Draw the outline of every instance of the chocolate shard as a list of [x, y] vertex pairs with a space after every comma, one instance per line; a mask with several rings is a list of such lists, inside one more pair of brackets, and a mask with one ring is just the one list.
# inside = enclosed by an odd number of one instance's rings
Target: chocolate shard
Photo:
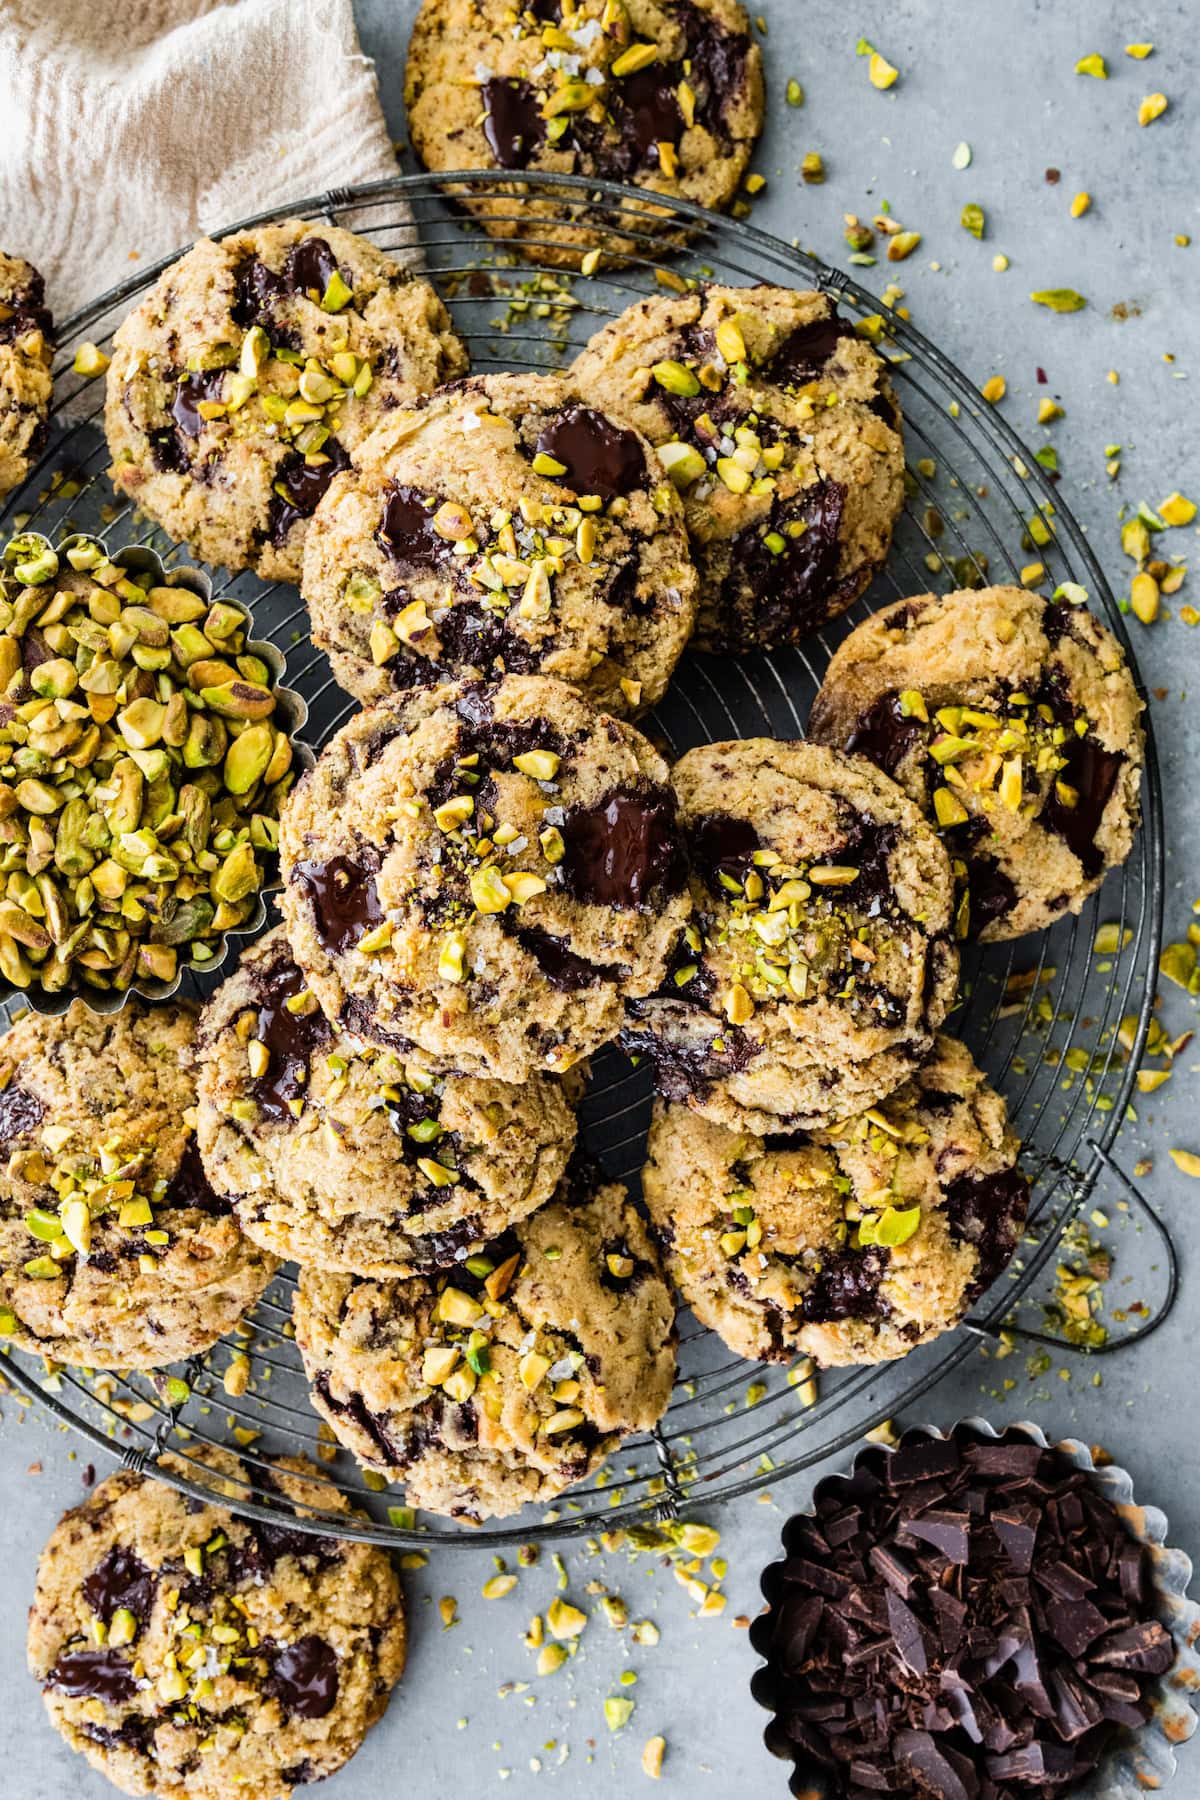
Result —
[[1028, 1574], [1032, 1568], [1038, 1533], [1038, 1515], [1035, 1508], [1030, 1506], [993, 1510], [989, 1515], [989, 1520], [1014, 1570]]
[[888, 1461], [888, 1482], [893, 1487], [906, 1486], [919, 1482], [951, 1476], [957, 1472], [962, 1461], [957, 1443], [952, 1439], [943, 1440], [929, 1438], [901, 1444]]
[[918, 1517], [905, 1518], [904, 1533], [930, 1544], [956, 1566], [964, 1566], [969, 1562], [970, 1541], [969, 1514], [932, 1508]]
[[1096, 1647], [1090, 1660], [1104, 1666], [1153, 1675], [1165, 1674], [1175, 1660], [1175, 1641], [1158, 1620], [1148, 1620], [1112, 1634]]
[[926, 1675], [934, 1649], [928, 1633], [913, 1611], [890, 1587], [885, 1595], [889, 1625], [899, 1654], [910, 1669], [918, 1675]]
[[905, 1730], [897, 1733], [895, 1740], [895, 1759], [898, 1767], [909, 1774], [921, 1784], [921, 1791], [933, 1800], [978, 1800], [980, 1789], [979, 1778], [968, 1760], [948, 1747], [940, 1747], [929, 1732]]
[[1076, 1760], [1074, 1752], [1069, 1746], [1038, 1740], [1026, 1746], [1014, 1749], [1002, 1755], [987, 1757], [986, 1772], [996, 1781], [1021, 1781], [1035, 1785], [1064, 1782], [1075, 1770]]
[[916, 1571], [901, 1553], [886, 1545], [873, 1545], [869, 1553], [869, 1561], [888, 1586], [903, 1599], [907, 1600], [915, 1588], [917, 1580]]
[[1055, 1599], [1045, 1608], [1047, 1628], [1071, 1657], [1081, 1657], [1091, 1644], [1108, 1630], [1110, 1622], [1089, 1600], [1061, 1600]]

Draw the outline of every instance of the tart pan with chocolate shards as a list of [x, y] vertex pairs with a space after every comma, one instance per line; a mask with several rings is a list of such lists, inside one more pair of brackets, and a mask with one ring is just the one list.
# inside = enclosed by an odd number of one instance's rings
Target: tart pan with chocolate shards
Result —
[[195, 1008], [177, 1002], [150, 1008], [131, 998], [120, 1012], [97, 1016], [80, 1000], [56, 1018], [27, 1013], [0, 1040], [0, 1330], [8, 1344], [65, 1362], [105, 1368], [158, 1368], [209, 1349], [254, 1304], [279, 1266], [274, 1257], [242, 1235], [229, 1202], [212, 1191], [195, 1145]]
[[735, 1351], [749, 1359], [784, 1360], [808, 1354], [824, 1367], [895, 1359], [957, 1325], [970, 1303], [998, 1277], [1017, 1248], [1028, 1204], [1028, 1183], [1015, 1165], [1018, 1146], [1000, 1096], [991, 1089], [961, 1043], [940, 1035], [929, 1058], [905, 1084], [866, 1113], [824, 1130], [763, 1138], [712, 1123], [685, 1106], [656, 1104], [642, 1189], [673, 1280], [691, 1310]]
[[[424, 0], [413, 29], [405, 78], [405, 98], [415, 150], [430, 170], [497, 169], [515, 174], [509, 196], [462, 187], [461, 198], [495, 238], [517, 238], [533, 261], [576, 267], [590, 247], [612, 256], [645, 252], [650, 234], [684, 226], [669, 204], [677, 198], [720, 210], [735, 197], [761, 129], [765, 105], [761, 54], [739, 0], [486, 0]], [[523, 190], [518, 175], [525, 169], [630, 183], [646, 191], [646, 204], [582, 205], [576, 191]]]
[[1175, 1767], [1174, 1748], [1195, 1730], [1196, 1638], [1200, 1610], [1185, 1598], [1191, 1562], [1163, 1544], [1166, 1522], [1155, 1508], [1134, 1504], [1130, 1477], [1070, 1439], [1052, 1447], [1036, 1424], [1012, 1424], [1000, 1433], [972, 1418], [945, 1435], [930, 1426], [906, 1431], [893, 1452], [875, 1444], [860, 1450], [851, 1473], [824, 1478], [816, 1487], [811, 1511], [793, 1516], [783, 1531], [784, 1559], [769, 1566], [761, 1580], [768, 1607], [751, 1628], [751, 1644], [767, 1661], [753, 1679], [753, 1695], [773, 1716], [764, 1736], [769, 1750], [795, 1764], [790, 1791], [806, 1800], [1039, 1800], [1076, 1794], [1083, 1800], [1131, 1800], [1164, 1787]]
[[537, 672], [564, 680], [611, 714], [633, 715], [660, 700], [694, 624], [696, 584], [679, 499], [648, 442], [557, 376], [509, 374], [470, 378], [391, 416], [353, 455], [351, 468], [335, 478], [307, 533], [302, 589], [312, 615], [314, 640], [328, 651], [337, 681], [363, 703], [400, 688], [465, 677]]
[[115, 487], [207, 563], [254, 570], [266, 580], [299, 581], [307, 520], [348, 455], [390, 411], [466, 371], [467, 356], [435, 291], [365, 239], [337, 227], [291, 220], [212, 241], [204, 238], [164, 274], [117, 331], [108, 374], [105, 421]]
[[739, 288], [711, 284], [680, 297], [661, 296], [638, 301], [595, 335], [573, 364], [573, 379], [605, 409], [625, 416], [655, 445], [679, 491], [701, 581], [695, 648], [735, 655], [795, 643], [853, 604], [885, 561], [903, 499], [904, 462], [899, 409], [883, 361], [823, 293], [766, 286]]
[[910, 598], [885, 608], [858, 626], [835, 653], [812, 710], [808, 731], [816, 741], [865, 754], [895, 778], [940, 830], [961, 886], [959, 935], [996, 942], [1043, 928], [1081, 906], [1130, 852], [1139, 819], [1139, 790], [1143, 760], [1142, 702], [1118, 641], [1081, 605], [1008, 586]]
[[53, 1725], [70, 1747], [127, 1794], [173, 1800], [281, 1800], [332, 1773], [356, 1753], [370, 1727], [381, 1717], [406, 1661], [404, 1597], [390, 1557], [379, 1548], [239, 1516], [237, 1502], [272, 1496], [277, 1504], [341, 1517], [350, 1529], [363, 1520], [317, 1467], [297, 1457], [249, 1467], [230, 1451], [196, 1444], [163, 1459], [168, 1472], [229, 1496], [234, 1511], [129, 1470], [113, 1474], [56, 1525], [40, 1558], [28, 1632], [27, 1657]]
[[381, 1282], [303, 1270], [295, 1302], [296, 1336], [317, 1408], [338, 1438], [362, 1463], [404, 1483], [409, 1503], [423, 1509], [476, 1521], [515, 1512], [527, 1502], [546, 1502], [595, 1470], [627, 1434], [651, 1429], [667, 1407], [676, 1373], [674, 1308], [652, 1239], [624, 1189], [581, 1161], [573, 1164], [553, 1201], [450, 1271], [403, 1281]]
[[659, 1094], [731, 1129], [763, 1134], [813, 1128], [862, 1112], [898, 1086], [928, 1054], [955, 995], [959, 956], [952, 939], [952, 882], [949, 860], [935, 833], [899, 787], [867, 761], [802, 742], [750, 739], [704, 746], [687, 753], [672, 770], [691, 862], [690, 887], [694, 910], [668, 977], [651, 998], [630, 1001], [621, 1042], [629, 1052], [650, 1057]]
[[201, 1018], [198, 1142], [210, 1182], [231, 1201], [246, 1236], [281, 1256], [332, 1271], [402, 1277], [457, 1262], [550, 1198], [566, 1168], [576, 1137], [576, 1119], [559, 1080], [539, 1072], [518, 1086], [484, 1078], [437, 1079], [420, 1055], [378, 1049], [329, 1025], [293, 959], [281, 926], [254, 944], [208, 1004]]
[[361, 713], [338, 732], [290, 797], [281, 825], [282, 907], [293, 954], [329, 1020], [384, 1049], [423, 1051], [442, 1070], [520, 1082], [537, 1070], [564, 1071], [617, 1034], [624, 1000], [657, 990], [691, 909], [682, 839], [666, 763], [634, 727], [596, 711], [574, 690], [543, 676], [510, 676], [492, 686], [468, 683], [392, 696]]

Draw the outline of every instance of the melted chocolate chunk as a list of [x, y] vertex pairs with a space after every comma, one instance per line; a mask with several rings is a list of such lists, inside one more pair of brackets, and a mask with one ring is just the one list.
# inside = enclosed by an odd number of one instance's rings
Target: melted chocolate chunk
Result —
[[319, 1008], [303, 1014], [290, 1010], [286, 1002], [308, 986], [300, 970], [289, 961], [283, 961], [273, 971], [255, 996], [258, 1016], [257, 1037], [268, 1049], [268, 1062], [264, 1074], [254, 1081], [250, 1091], [262, 1117], [289, 1125], [296, 1121], [288, 1103], [305, 1092], [311, 1060], [331, 1039], [331, 1027]]
[[81, 1650], [67, 1653], [58, 1658], [47, 1677], [45, 1688], [62, 1693], [71, 1698], [95, 1698], [109, 1704], [120, 1704], [130, 1699], [136, 1691], [136, 1682], [129, 1663], [119, 1652], [111, 1650]]
[[393, 560], [402, 573], [409, 575], [430, 572], [447, 563], [451, 556], [449, 543], [434, 530], [432, 522], [435, 508], [428, 506], [419, 490], [394, 481], [389, 482], [376, 540], [380, 546]]
[[890, 859], [898, 840], [899, 832], [895, 825], [879, 823], [859, 814], [853, 820], [849, 834], [837, 856], [847, 865], [859, 868], [858, 877], [843, 890], [856, 906], [873, 915], [890, 907], [896, 900], [890, 869]]
[[232, 1210], [230, 1201], [215, 1192], [207, 1178], [195, 1137], [189, 1137], [178, 1167], [168, 1186], [164, 1201], [165, 1209], [192, 1209], [211, 1217], [226, 1217]]
[[[794, 642], [817, 628], [829, 616], [839, 557], [839, 535], [846, 494], [844, 485], [823, 478], [786, 502], [774, 501], [768, 520], [738, 534], [731, 543], [731, 566], [722, 583], [718, 610], [722, 644], [736, 650]], [[766, 535], [781, 535], [785, 548], [776, 555], [766, 544]], [[787, 525], [801, 524], [806, 528], [797, 536], [788, 535]]]
[[321, 1637], [310, 1634], [274, 1654], [270, 1673], [264, 1685], [263, 1693], [278, 1699], [285, 1715], [315, 1720], [326, 1716], [334, 1706], [338, 1692], [338, 1659], [332, 1647]]
[[[684, 30], [689, 67], [688, 78], [697, 95], [696, 116], [714, 136], [718, 135], [728, 105], [744, 85], [750, 39], [746, 34], [725, 29], [710, 10], [703, 11], [688, 0], [677, 0], [672, 11]], [[681, 69], [676, 77], [676, 86], [683, 73]]]
[[380, 854], [371, 846], [363, 845], [356, 858], [338, 855], [325, 863], [301, 859], [292, 869], [291, 880], [303, 888], [310, 902], [316, 933], [323, 947], [333, 956], [342, 954], [370, 930], [382, 923], [384, 915], [374, 877], [380, 865]]
[[859, 717], [846, 741], [845, 750], [864, 755], [884, 772], [893, 775], [910, 752], [917, 746], [924, 743], [927, 728], [918, 718], [903, 715], [898, 693], [888, 692], [880, 696], [865, 713]]
[[971, 1296], [984, 1292], [1007, 1266], [1017, 1246], [1028, 1208], [1029, 1183], [1019, 1169], [1013, 1168], [989, 1175], [965, 1174], [955, 1179], [945, 1190], [945, 1206], [951, 1235], [958, 1241], [968, 1241], [977, 1248], [979, 1265]]
[[99, 1563], [81, 1583], [81, 1592], [86, 1605], [108, 1626], [117, 1609], [127, 1609], [143, 1626], [149, 1615], [156, 1586], [156, 1578], [150, 1569], [128, 1548], [119, 1544], [111, 1547]]
[[200, 435], [206, 422], [198, 409], [201, 402], [220, 401], [226, 371], [222, 367], [181, 375], [171, 407], [171, 414], [177, 430], [188, 437], [194, 438]]
[[314, 1389], [328, 1409], [336, 1416], [350, 1420], [366, 1435], [375, 1446], [384, 1462], [395, 1468], [404, 1468], [410, 1460], [409, 1453], [391, 1436], [381, 1416], [368, 1407], [362, 1394], [356, 1391], [343, 1400], [334, 1396], [328, 1373], [323, 1371], [317, 1374], [313, 1383]]
[[[656, 1093], [671, 1101], [685, 1101], [708, 1090], [715, 1081], [744, 1070], [758, 1053], [759, 1045], [740, 1027], [720, 1025], [714, 1019], [712, 1028], [724, 1045], [723, 1052], [697, 1042], [684, 1025], [681, 1035], [675, 1035], [670, 1028], [653, 1030], [635, 1023], [644, 1016], [642, 1002], [627, 1002], [629, 1021], [618, 1034], [618, 1042], [627, 1055], [647, 1058], [652, 1067]], [[655, 1002], [657, 1007], [696, 1016], [686, 999]]]
[[44, 279], [38, 270], [31, 268], [29, 277], [23, 286], [0, 296], [4, 307], [10, 309], [6, 317], [0, 317], [0, 344], [8, 344], [34, 330], [40, 330], [50, 342], [53, 336], [53, 324], [51, 314], [44, 304]]
[[256, 324], [270, 326], [273, 303], [286, 296], [289, 291], [285, 277], [273, 271], [256, 256], [241, 263], [235, 273], [235, 289], [231, 309], [233, 322], [244, 329]]
[[560, 866], [567, 891], [580, 902], [623, 910], [646, 910], [656, 894], [674, 894], [682, 887], [685, 871], [673, 792], [665, 787], [651, 786], [641, 790], [615, 788], [590, 807], [574, 806], [567, 810], [561, 829], [565, 851]]
[[524, 169], [544, 140], [545, 126], [538, 97], [531, 84], [523, 80], [492, 77], [482, 84], [481, 93], [485, 114], [483, 130], [486, 140], [499, 166], [508, 169]]
[[183, 473], [189, 468], [189, 456], [174, 426], [154, 430], [148, 434], [152, 462], [157, 470], [164, 473]]
[[275, 547], [283, 544], [295, 524], [311, 516], [337, 474], [350, 466], [349, 456], [335, 438], [328, 438], [321, 448], [322, 462], [312, 464], [298, 451], [289, 452], [277, 470], [274, 479], [274, 489], [283, 488], [284, 494], [273, 491], [268, 513], [268, 532]]
[[319, 299], [323, 297], [333, 276], [338, 270], [337, 260], [328, 242], [319, 236], [308, 236], [295, 245], [289, 253], [285, 267], [285, 283], [288, 292], [311, 294], [314, 290]]
[[45, 1105], [39, 1097], [22, 1087], [14, 1080], [0, 1094], [0, 1148], [6, 1148], [27, 1137], [37, 1128], [45, 1114]]
[[762, 846], [754, 826], [747, 820], [727, 814], [711, 813], [699, 816], [688, 824], [687, 837], [693, 866], [702, 878], [709, 882], [722, 872], [742, 881], [752, 864], [753, 854]]
[[967, 936], [972, 941], [977, 939], [988, 925], [1006, 917], [1017, 905], [1018, 895], [1015, 884], [993, 857], [981, 853], [967, 858], [968, 918]]
[[887, 1308], [881, 1300], [879, 1291], [887, 1260], [879, 1249], [871, 1248], [865, 1251], [841, 1251], [823, 1256], [821, 1265], [802, 1298], [800, 1312], [804, 1322], [823, 1324], [847, 1319], [874, 1320], [886, 1315]]
[[[1087, 877], [1092, 879], [1099, 875], [1105, 860], [1095, 844], [1095, 838], [1125, 759], [1123, 753], [1107, 751], [1091, 734], [1082, 738], [1073, 735], [1063, 748], [1066, 761], [1051, 789], [1041, 815], [1041, 823], [1061, 837], [1080, 862]], [[1056, 782], [1066, 783], [1078, 795], [1075, 804], [1067, 805], [1060, 796]]]
[[635, 433], [612, 423], [604, 414], [584, 405], [573, 405], [557, 413], [543, 428], [536, 442], [536, 451], [550, 456], [566, 467], [564, 478], [578, 494], [596, 495], [607, 501], [645, 484], [648, 475], [642, 445]]
[[676, 92], [683, 73], [678, 65], [657, 63], [624, 78], [612, 90], [609, 101], [609, 123], [596, 124], [578, 116], [572, 123], [571, 136], [592, 172], [610, 179], [628, 180], [642, 169], [659, 162], [658, 143], [677, 143], [683, 123]]
[[792, 331], [762, 370], [764, 380], [780, 386], [802, 386], [819, 378], [843, 338], [852, 336], [852, 328], [833, 310], [828, 317], [816, 319]]
[[573, 991], [620, 979], [624, 972], [620, 966], [591, 963], [573, 952], [564, 941], [533, 925], [515, 926], [510, 932], [516, 942], [533, 958], [551, 986], [560, 991]]

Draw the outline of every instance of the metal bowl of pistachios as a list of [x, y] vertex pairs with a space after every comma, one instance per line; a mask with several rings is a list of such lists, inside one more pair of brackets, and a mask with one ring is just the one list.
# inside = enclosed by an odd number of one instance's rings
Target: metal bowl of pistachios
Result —
[[190, 565], [167, 568], [153, 549], [135, 545], [108, 552], [100, 537], [75, 534], [58, 542], [29, 531], [10, 540], [0, 556], [0, 1002], [22, 999], [39, 1013], [60, 1014], [77, 997], [95, 1012], [116, 1012], [132, 992], [154, 1002], [173, 996], [187, 973], [213, 974], [227, 958], [230, 940], [259, 932], [276, 879], [279, 808], [298, 775], [313, 765], [313, 751], [299, 739], [309, 713], [304, 698], [284, 684], [285, 657], [273, 643], [251, 640], [248, 610], [226, 596], [214, 600], [209, 577]]

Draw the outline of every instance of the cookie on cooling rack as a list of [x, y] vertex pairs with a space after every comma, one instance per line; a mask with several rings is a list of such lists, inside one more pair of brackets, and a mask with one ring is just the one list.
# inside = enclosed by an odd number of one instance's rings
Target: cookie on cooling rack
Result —
[[810, 735], [820, 742], [861, 752], [894, 777], [936, 823], [963, 885], [959, 934], [992, 942], [1017, 937], [1079, 910], [1111, 869], [1128, 857], [1137, 827], [1143, 753], [1142, 704], [1120, 645], [1084, 606], [1008, 586], [910, 598], [883, 609], [855, 629], [833, 656], [809, 721]]
[[631, 1001], [621, 1041], [628, 1051], [650, 1056], [659, 1093], [733, 1129], [768, 1133], [823, 1125], [866, 1109], [896, 1087], [926, 1055], [955, 995], [959, 956], [951, 938], [953, 888], [949, 860], [936, 835], [899, 787], [867, 761], [801, 742], [749, 739], [695, 748], [674, 765], [673, 776], [690, 853], [693, 915], [667, 981], [651, 999]]
[[393, 696], [360, 713], [339, 731], [289, 798], [281, 826], [282, 906], [292, 950], [328, 1018], [370, 1042], [406, 1053], [415, 1045], [447, 1070], [518, 1082], [537, 1069], [565, 1070], [616, 1035], [624, 997], [648, 995], [659, 985], [690, 908], [681, 835], [666, 763], [635, 728], [598, 712], [565, 684], [539, 676], [510, 676], [492, 686], [468, 683]]
[[400, 1277], [454, 1263], [550, 1198], [566, 1168], [576, 1137], [576, 1121], [558, 1080], [535, 1074], [518, 1086], [480, 1078], [436, 1079], [419, 1056], [379, 1050], [330, 1027], [292, 957], [281, 926], [257, 942], [209, 1002], [200, 1023], [198, 1143], [213, 1188], [231, 1200], [246, 1236], [277, 1254], [320, 1269]]
[[197, 1446], [162, 1459], [170, 1471], [212, 1489], [211, 1504], [189, 1497], [145, 1475], [116, 1472], [59, 1522], [41, 1555], [28, 1632], [28, 1661], [55, 1729], [97, 1770], [125, 1792], [171, 1800], [228, 1800], [236, 1793], [286, 1800], [296, 1788], [322, 1780], [349, 1760], [383, 1711], [406, 1662], [406, 1631], [402, 1589], [388, 1554], [369, 1546], [239, 1517], [216, 1501], [272, 1498], [282, 1511], [334, 1513], [351, 1525], [360, 1518], [318, 1468], [297, 1457], [250, 1469], [227, 1450]]
[[567, 681], [614, 715], [633, 714], [661, 698], [694, 624], [696, 587], [680, 502], [648, 443], [556, 376], [523, 375], [473, 377], [390, 417], [353, 455], [351, 469], [335, 479], [307, 534], [302, 589], [312, 614], [314, 640], [328, 650], [339, 683], [362, 702], [403, 687], [458, 677], [540, 672]]
[[218, 243], [203, 238], [162, 276], [116, 333], [108, 375], [105, 422], [115, 486], [171, 535], [209, 563], [256, 570], [264, 579], [299, 580], [304, 536], [316, 504], [353, 449], [394, 408], [466, 371], [467, 357], [434, 290], [365, 239], [339, 228], [293, 220], [232, 235]]
[[0, 251], [0, 499], [24, 479], [45, 441], [52, 394], [51, 364], [53, 349], [51, 316], [44, 304], [43, 276], [29, 263]]
[[643, 1192], [674, 1284], [698, 1317], [742, 1357], [783, 1361], [805, 1353], [824, 1366], [891, 1361], [955, 1326], [968, 1306], [1007, 1266], [1016, 1248], [1028, 1205], [1028, 1184], [1016, 1165], [1018, 1142], [1007, 1124], [1004, 1102], [989, 1086], [962, 1043], [939, 1034], [931, 1056], [904, 1085], [869, 1111], [825, 1130], [762, 1138], [712, 1123], [685, 1106], [656, 1104], [643, 1175]]
[[428, 168], [564, 173], [634, 184], [649, 194], [645, 210], [604, 214], [581, 204], [569, 190], [513, 195], [464, 188], [462, 198], [494, 237], [519, 239], [537, 262], [576, 264], [589, 246], [627, 253], [639, 245], [620, 230], [652, 233], [661, 227], [665, 214], [650, 203], [655, 195], [720, 210], [734, 198], [745, 172], [765, 115], [762, 61], [745, 12], [737, 0], [530, 0], [526, 7], [503, 0], [425, 0], [413, 28], [404, 90], [414, 147]]
[[7, 1344], [65, 1362], [107, 1368], [156, 1368], [205, 1351], [254, 1304], [279, 1265], [243, 1235], [228, 1204], [207, 1183], [195, 1144], [194, 1009], [179, 1003], [150, 1008], [130, 999], [119, 1013], [98, 1016], [77, 1000], [58, 1018], [28, 1013], [0, 1039], [0, 1328]]
[[573, 364], [573, 379], [602, 406], [629, 419], [657, 447], [684, 499], [685, 517], [701, 584], [696, 647], [733, 655], [795, 643], [854, 602], [884, 562], [903, 501], [904, 464], [899, 411], [882, 360], [824, 294], [766, 286], [738, 288], [711, 284], [684, 295], [639, 300], [595, 335]]
[[410, 1505], [472, 1520], [512, 1513], [528, 1502], [546, 1502], [595, 1470], [626, 1434], [651, 1429], [667, 1407], [675, 1375], [674, 1312], [656, 1250], [625, 1190], [584, 1165], [574, 1164], [553, 1201], [452, 1271], [402, 1282], [379, 1282], [302, 1270], [294, 1305], [296, 1336], [317, 1409], [359, 1461], [403, 1483]]

